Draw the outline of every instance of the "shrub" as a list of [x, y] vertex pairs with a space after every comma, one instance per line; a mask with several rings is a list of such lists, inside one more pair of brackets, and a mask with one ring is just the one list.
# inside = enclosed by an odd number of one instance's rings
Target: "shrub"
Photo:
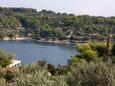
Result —
[[72, 67], [71, 71], [68, 75], [66, 81], [67, 79], [67, 84], [70, 86], [115, 86], [114, 81], [112, 68], [111, 66], [107, 64], [102, 61], [98, 61], [100, 60], [93, 62], [91, 62], [87, 63], [89, 62], [79, 63], [79, 62], [75, 65]]
[[[49, 72], [46, 70], [40, 67], [38, 66], [40, 65], [34, 65], [36, 64], [32, 65], [33, 66], [30, 65], [25, 67], [20, 75], [17, 79], [16, 86], [67, 86], [66, 82], [65, 81], [64, 76], [51, 76]], [[29, 68], [30, 71], [27, 70]], [[26, 72], [25, 70], [26, 69]]]
[[4, 67], [8, 66], [11, 62], [12, 58], [14, 58], [13, 54], [9, 53], [6, 53], [2, 50], [0, 50], [0, 67]]
[[6, 86], [6, 82], [5, 79], [1, 78], [0, 79], [0, 86]]
[[57, 74], [60, 75], [67, 75], [68, 71], [70, 71], [70, 67], [67, 65], [58, 65], [57, 68]]
[[43, 59], [44, 60], [40, 60], [36, 63], [40, 66], [43, 67], [45, 67], [47, 63], [47, 61]]
[[56, 73], [56, 69], [55, 66], [51, 64], [47, 64], [47, 68], [49, 72], [53, 75], [57, 74]]

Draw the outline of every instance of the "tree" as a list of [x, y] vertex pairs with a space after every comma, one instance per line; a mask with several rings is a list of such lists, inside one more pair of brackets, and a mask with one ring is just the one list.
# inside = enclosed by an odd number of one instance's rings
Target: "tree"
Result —
[[111, 52], [114, 57], [115, 55], [115, 42], [112, 47], [112, 48]]
[[5, 51], [1, 50], [0, 51], [0, 67], [5, 67], [9, 65], [10, 63], [11, 65], [11, 61], [14, 56], [11, 54], [7, 54], [3, 52]]
[[56, 73], [56, 71], [55, 66], [51, 64], [47, 64], [47, 67], [48, 71], [52, 74], [50, 75], [55, 75]]
[[97, 56], [97, 52], [91, 48], [92, 47], [88, 44], [78, 44], [77, 43], [76, 48], [80, 54], [75, 56], [77, 57], [75, 58], [85, 59], [86, 61], [90, 61], [96, 58]]

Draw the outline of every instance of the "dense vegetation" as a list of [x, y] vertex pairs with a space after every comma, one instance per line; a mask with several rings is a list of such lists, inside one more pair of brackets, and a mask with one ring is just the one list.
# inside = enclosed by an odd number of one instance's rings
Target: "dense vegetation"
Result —
[[[0, 50], [0, 86], [115, 86], [115, 44], [111, 43], [108, 47], [107, 44], [102, 42], [101, 43], [93, 42], [93, 41], [90, 43], [82, 44], [78, 44], [75, 46], [79, 54], [73, 56], [69, 59], [68, 60], [68, 64], [66, 65], [58, 65], [56, 68], [53, 64], [48, 64], [45, 60], [41, 61], [39, 61], [35, 64], [25, 65], [18, 68], [9, 68], [8, 66], [11, 62], [12, 58], [14, 57], [13, 55], [9, 53], [5, 53], [4, 51]], [[45, 38], [46, 40], [50, 39], [54, 40], [58, 39], [81, 40], [99, 40], [104, 41], [104, 39], [107, 39], [108, 31], [112, 36], [113, 34], [113, 39], [114, 41], [115, 25], [115, 17], [97, 17], [85, 15], [81, 16], [76, 16], [72, 14], [60, 13], [56, 13], [52, 11], [48, 11], [44, 10], [38, 12], [34, 9], [28, 8], [27, 9], [23, 8], [0, 8], [0, 38], [2, 39], [5, 37], [9, 37], [14, 38], [12, 37], [28, 36], [37, 39]]]
[[12, 59], [14, 59], [14, 55], [11, 53], [6, 53], [2, 50], [0, 50], [0, 67], [5, 67], [12, 63]]
[[106, 48], [107, 48], [105, 43], [88, 43], [86, 44], [78, 44], [76, 49], [79, 51], [79, 55], [76, 55], [70, 58], [67, 65], [60, 65], [56, 67], [54, 65], [50, 64], [49, 64], [44, 60], [38, 61], [37, 63], [23, 66], [19, 67], [21, 68], [17, 68], [1, 67], [0, 70], [0, 85], [3, 86], [114, 86], [115, 84], [115, 61], [111, 58], [115, 58], [114, 50], [115, 48], [115, 44], [111, 44], [110, 48], [109, 49], [109, 58], [107, 59], [105, 59], [107, 55], [107, 53]]
[[26, 8], [0, 8], [0, 38], [7, 37], [14, 37], [18, 35], [19, 36], [26, 36], [31, 33], [32, 37], [36, 39], [44, 38], [49, 39], [49, 38], [54, 40], [57, 39], [67, 39], [69, 38], [71, 40], [88, 40], [90, 39], [95, 40], [99, 40], [104, 41], [104, 39], [106, 39], [108, 31], [108, 29], [113, 36], [113, 40], [115, 37], [114, 35], [115, 31], [115, 17], [99, 17], [84, 15], [80, 16], [76, 16], [72, 14], [60, 13], [56, 13], [52, 11], [43, 10], [38, 12], [34, 9]]

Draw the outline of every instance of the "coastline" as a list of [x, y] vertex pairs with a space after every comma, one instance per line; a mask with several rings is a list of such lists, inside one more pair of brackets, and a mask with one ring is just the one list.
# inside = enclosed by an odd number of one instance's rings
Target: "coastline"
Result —
[[31, 38], [29, 37], [24, 37], [12, 38], [6, 37], [2, 39], [0, 39], [1, 40], [11, 41], [14, 40], [31, 40]]
[[56, 41], [49, 40], [45, 40], [43, 39], [39, 40], [33, 39], [30, 37], [24, 37], [14, 38], [10, 38], [6, 37], [8, 38], [0, 39], [0, 40], [9, 41], [14, 41], [27, 40], [31, 40], [43, 43], [47, 43], [58, 44], [76, 44], [74, 43], [69, 42], [71, 41], [62, 40], [64, 41], [54, 40]]
[[36, 41], [41, 43], [45, 43], [58, 44], [73, 44], [71, 45], [78, 43], [88, 43], [88, 41], [81, 41], [71, 42], [68, 40], [63, 40], [59, 41], [61, 40], [56, 40], [54, 41], [50, 39], [48, 40], [46, 40], [43, 38], [39, 40], [33, 39], [30, 37], [21, 37], [15, 38], [11, 38], [5, 37], [7, 38], [0, 39], [0, 40], [11, 41], [16, 41], [27, 40], [31, 40]]
[[40, 42], [47, 43], [60, 44], [74, 44], [76, 43], [72, 43], [68, 41], [63, 41], [55, 40], [57, 41], [45, 40], [36, 40], [34, 41]]

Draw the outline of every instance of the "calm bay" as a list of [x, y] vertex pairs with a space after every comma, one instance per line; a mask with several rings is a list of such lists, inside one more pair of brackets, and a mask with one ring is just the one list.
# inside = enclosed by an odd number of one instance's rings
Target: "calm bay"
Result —
[[43, 43], [35, 41], [29, 40], [18, 40], [12, 41], [0, 40], [0, 48], [8, 52], [12, 52], [16, 55], [16, 59], [21, 60], [23, 64], [30, 64], [38, 61], [39, 60], [45, 59], [47, 62], [55, 65], [61, 64], [65, 64], [67, 63], [67, 59], [68, 59], [72, 56], [76, 54], [77, 54], [77, 52], [75, 48], [74, 49], [74, 45], [68, 44], [57, 44], [47, 43]]

